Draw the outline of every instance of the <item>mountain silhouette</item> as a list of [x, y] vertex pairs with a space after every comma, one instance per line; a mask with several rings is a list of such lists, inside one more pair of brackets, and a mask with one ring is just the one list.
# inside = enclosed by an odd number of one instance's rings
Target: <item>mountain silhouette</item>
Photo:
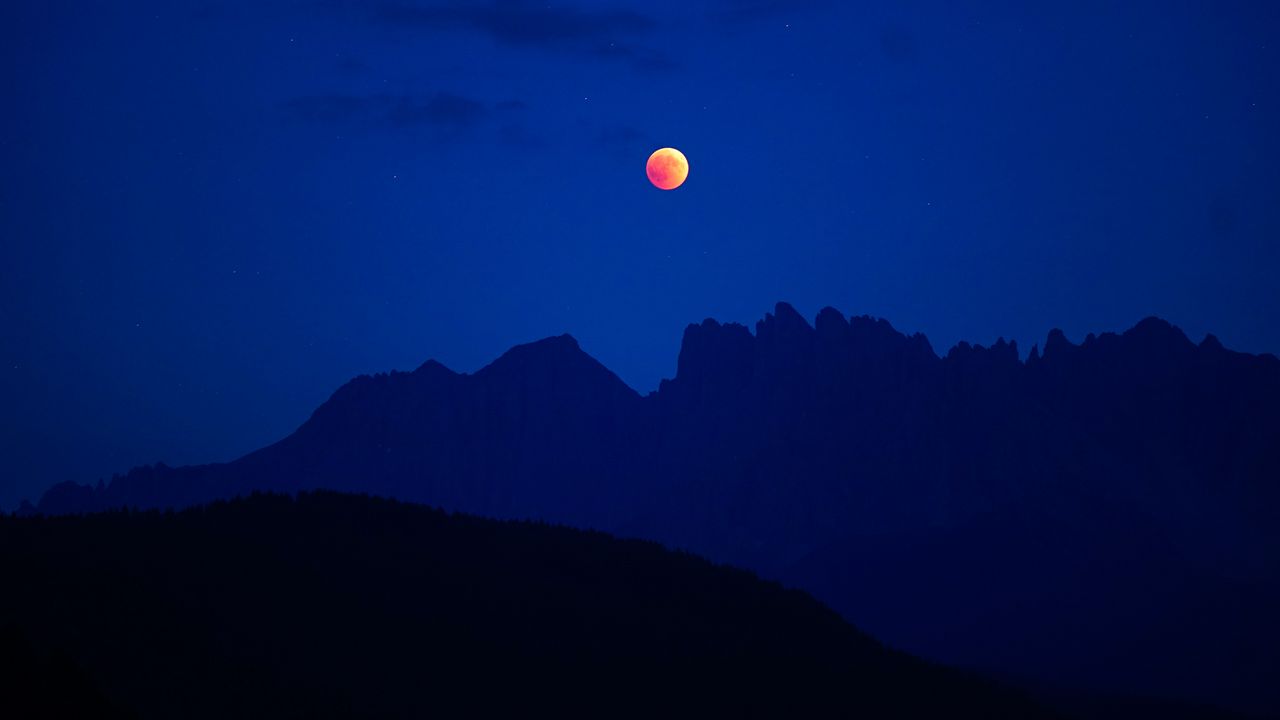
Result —
[[474, 374], [459, 374], [431, 361], [412, 372], [361, 376], [342, 387], [291, 436], [231, 463], [178, 468], [142, 466], [97, 487], [64, 483], [47, 491], [34, 510], [51, 515], [121, 507], [176, 507], [263, 490], [338, 489], [385, 495], [497, 518], [533, 518], [652, 539], [779, 578], [806, 589], [888, 643], [943, 661], [1108, 692], [1180, 697], [1280, 713], [1280, 624], [1274, 619], [1280, 576], [1280, 360], [1229, 351], [1210, 335], [1197, 345], [1170, 323], [1149, 317], [1123, 333], [1091, 334], [1077, 346], [1056, 329], [1023, 360], [1015, 344], [999, 340], [991, 346], [960, 343], [940, 357], [922, 335], [905, 336], [883, 320], [823, 309], [812, 324], [783, 302], [754, 328], [708, 320], [685, 329], [676, 376], [641, 397], [564, 335], [517, 347]]
[[[486, 520], [383, 499], [323, 492], [241, 499], [173, 513], [113, 512], [73, 518], [0, 518], [0, 562], [9, 585], [0, 596], [0, 618], [15, 619], [30, 642], [5, 643], [16, 631], [0, 632], [0, 662], [17, 655], [27, 676], [36, 652], [57, 652], [80, 670], [45, 673], [53, 682], [10, 687], [0, 698], [0, 713], [8, 717], [60, 717], [32, 709], [68, 706], [77, 712], [61, 717], [222, 718], [547, 716], [622, 717], [703, 717], [1054, 718], [1015, 690], [885, 648], [803, 593], [651, 543], [526, 522]], [[32, 697], [40, 687], [83, 688], [77, 696]]]

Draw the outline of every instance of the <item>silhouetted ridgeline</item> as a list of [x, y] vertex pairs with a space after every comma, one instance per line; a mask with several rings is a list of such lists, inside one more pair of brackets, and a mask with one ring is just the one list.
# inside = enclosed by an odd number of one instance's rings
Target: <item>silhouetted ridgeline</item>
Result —
[[179, 468], [143, 467], [98, 488], [66, 484], [51, 489], [39, 503], [40, 512], [61, 513], [123, 506], [180, 506], [259, 489], [286, 491], [322, 487], [390, 495], [489, 516], [538, 518], [655, 539], [795, 582], [886, 641], [932, 657], [1112, 692], [1173, 695], [1280, 711], [1280, 630], [1273, 618], [1280, 570], [1280, 360], [1226, 351], [1212, 336], [1197, 345], [1162, 320], [1150, 318], [1121, 334], [1104, 333], [1074, 346], [1057, 330], [1023, 362], [1013, 344], [959, 345], [939, 358], [923, 336], [904, 336], [886, 322], [824, 309], [812, 325], [781, 303], [754, 330], [708, 320], [686, 329], [676, 377], [642, 398], [564, 335], [517, 347], [475, 374], [458, 374], [432, 361], [411, 372], [359, 377], [341, 388], [291, 436], [229, 464]]
[[[173, 513], [118, 512], [67, 518], [0, 518], [0, 562], [8, 586], [0, 596], [0, 618], [16, 622], [35, 645], [64, 653], [88, 673], [73, 686], [97, 687], [109, 701], [147, 718], [455, 717], [460, 716], [721, 717], [1034, 718], [1050, 716], [1010, 689], [886, 649], [801, 592], [653, 544], [546, 525], [486, 520], [362, 496], [321, 493], [296, 497], [262, 496]], [[30, 699], [30, 687], [0, 697], [0, 716], [18, 700]], [[109, 717], [89, 711], [73, 717]]]

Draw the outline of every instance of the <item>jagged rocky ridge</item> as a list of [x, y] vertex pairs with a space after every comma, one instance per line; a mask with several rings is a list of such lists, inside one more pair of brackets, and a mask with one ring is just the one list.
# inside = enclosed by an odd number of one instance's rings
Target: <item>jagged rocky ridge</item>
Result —
[[[904, 336], [884, 321], [823, 309], [812, 324], [781, 303], [754, 328], [708, 320], [686, 328], [676, 375], [646, 397], [637, 394], [564, 335], [517, 347], [474, 374], [459, 374], [431, 361], [412, 372], [359, 377], [341, 388], [291, 436], [231, 463], [180, 468], [140, 467], [99, 487], [60, 485], [40, 499], [39, 512], [64, 513], [120, 506], [181, 506], [256, 490], [344, 489], [383, 494], [494, 517], [532, 517], [656, 539], [798, 583], [887, 641], [949, 661], [1103, 686], [1280, 707], [1280, 701], [1261, 679], [1278, 667], [1275, 650], [1253, 650], [1279, 634], [1264, 607], [1280, 576], [1280, 360], [1231, 352], [1211, 336], [1196, 345], [1166, 322], [1150, 317], [1124, 333], [1091, 335], [1077, 346], [1056, 330], [1022, 362], [1014, 344], [958, 345], [940, 358], [922, 335]], [[1213, 671], [1210, 652], [1238, 653], [1247, 668], [1230, 674]]]

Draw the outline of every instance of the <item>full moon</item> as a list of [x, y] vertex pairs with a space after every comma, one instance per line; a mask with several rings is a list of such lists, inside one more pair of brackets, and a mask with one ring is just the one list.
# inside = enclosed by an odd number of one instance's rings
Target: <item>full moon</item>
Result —
[[654, 151], [648, 159], [646, 166], [646, 174], [653, 185], [663, 190], [673, 190], [683, 184], [688, 175], [689, 167], [686, 157], [677, 149], [666, 147]]

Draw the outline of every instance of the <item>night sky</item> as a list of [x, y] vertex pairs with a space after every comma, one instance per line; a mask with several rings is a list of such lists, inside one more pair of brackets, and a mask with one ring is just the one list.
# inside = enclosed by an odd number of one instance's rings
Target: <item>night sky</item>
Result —
[[[342, 382], [359, 373], [414, 368], [429, 357], [472, 372], [514, 344], [565, 332], [642, 394], [673, 373], [683, 326], [706, 317], [751, 323], [785, 299], [810, 318], [823, 306], [888, 318], [900, 330], [926, 333], [940, 354], [956, 342], [1015, 338], [1024, 352], [1056, 326], [1077, 342], [1089, 331], [1120, 330], [1153, 313], [1180, 325], [1195, 341], [1212, 331], [1231, 349], [1280, 352], [1280, 4], [1269, 2], [994, 3], [680, 2], [243, 1], [231, 2], [9, 0], [0, 7], [4, 109], [0, 116], [0, 508], [64, 479], [90, 482], [150, 461], [177, 464], [228, 460], [288, 434]], [[652, 188], [643, 171], [649, 152], [669, 144], [689, 156], [689, 181], [671, 193]]]

